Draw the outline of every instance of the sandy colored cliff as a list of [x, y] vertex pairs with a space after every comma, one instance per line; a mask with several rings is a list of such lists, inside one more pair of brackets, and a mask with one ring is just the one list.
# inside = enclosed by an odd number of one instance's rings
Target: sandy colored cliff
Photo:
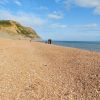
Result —
[[0, 20], [0, 37], [7, 38], [12, 38], [16, 39], [17, 37], [17, 39], [28, 38], [32, 38], [32, 39], [36, 38], [40, 38], [34, 29], [33, 29], [29, 27], [24, 26], [17, 22], [12, 20]]

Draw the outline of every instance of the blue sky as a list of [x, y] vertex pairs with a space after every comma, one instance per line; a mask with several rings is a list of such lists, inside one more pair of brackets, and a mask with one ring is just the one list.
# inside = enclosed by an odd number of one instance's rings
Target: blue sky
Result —
[[77, 41], [100, 41], [100, 0], [0, 0], [0, 19], [15, 20], [26, 26], [30, 26], [37, 31], [38, 34], [44, 39], [52, 38], [54, 40], [58, 40]]

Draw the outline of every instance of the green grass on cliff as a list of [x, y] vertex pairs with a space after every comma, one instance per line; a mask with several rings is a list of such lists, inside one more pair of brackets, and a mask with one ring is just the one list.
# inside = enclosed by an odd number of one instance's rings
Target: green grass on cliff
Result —
[[6, 26], [4, 27], [10, 26], [11, 26], [11, 25], [10, 21], [2, 20], [0, 20], [0, 26]]
[[[16, 24], [17, 27], [19, 31], [17, 32], [20, 34], [22, 34], [26, 36], [31, 38], [31, 34], [33, 34], [33, 32], [29, 31], [26, 27], [21, 26], [20, 24]], [[35, 35], [37, 35], [35, 32], [34, 30], [34, 36]]]
[[5, 28], [10, 27], [16, 26], [17, 30], [16, 30], [19, 35], [23, 35], [27, 37], [34, 38], [40, 38], [34, 30], [30, 28], [23, 26], [15, 21], [9, 20], [0, 20], [0, 26], [3, 27], [7, 27]]

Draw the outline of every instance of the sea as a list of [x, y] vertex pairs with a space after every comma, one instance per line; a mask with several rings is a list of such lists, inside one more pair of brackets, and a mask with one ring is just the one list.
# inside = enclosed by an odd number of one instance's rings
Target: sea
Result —
[[95, 41], [88, 41], [90, 42], [84, 41], [86, 42], [82, 41], [55, 41], [51, 42], [55, 45], [57, 45], [67, 47], [77, 48], [85, 50], [93, 51], [100, 52], [100, 40], [99, 42]]

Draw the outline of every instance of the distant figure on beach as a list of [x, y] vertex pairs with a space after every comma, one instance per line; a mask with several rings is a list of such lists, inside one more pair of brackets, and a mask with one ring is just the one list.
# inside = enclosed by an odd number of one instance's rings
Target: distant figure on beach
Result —
[[49, 42], [45, 41], [46, 44]]
[[30, 43], [32, 40], [33, 39], [30, 39]]
[[48, 39], [48, 44], [51, 44], [52, 42], [52, 40], [50, 39]]

